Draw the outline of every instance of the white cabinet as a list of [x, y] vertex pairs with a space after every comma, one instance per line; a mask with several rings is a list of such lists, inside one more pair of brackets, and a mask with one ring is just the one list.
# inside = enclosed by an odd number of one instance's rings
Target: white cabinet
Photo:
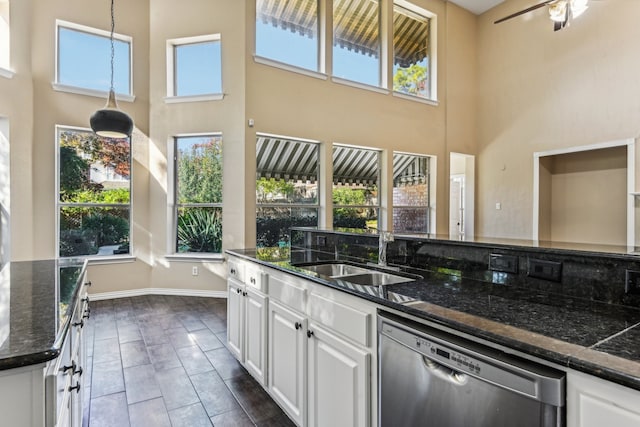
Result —
[[[267, 346], [267, 305], [268, 300], [263, 291], [266, 290], [267, 280], [266, 276], [258, 269], [246, 266], [240, 260], [229, 260], [227, 323], [228, 348], [254, 378], [264, 385], [266, 380]], [[241, 278], [245, 279], [246, 283], [241, 282]]]
[[570, 371], [567, 375], [567, 427], [600, 427], [604, 426], [627, 427], [640, 427], [640, 391], [627, 388], [611, 382], [575, 371]]
[[306, 342], [307, 320], [300, 314], [272, 300], [269, 305], [269, 375], [268, 390], [272, 396], [295, 422], [301, 426], [305, 424], [306, 414], [305, 410], [306, 390]]
[[317, 294], [316, 284], [300, 280], [292, 281], [288, 278], [270, 277], [269, 328], [269, 392], [285, 411], [299, 426], [328, 427], [338, 426], [361, 427], [369, 426], [371, 418], [371, 349], [361, 343], [371, 344], [370, 326], [372, 315], [336, 301], [348, 300], [350, 296], [325, 288], [322, 296]]
[[328, 426], [345, 426], [362, 427], [370, 425], [369, 418], [369, 400], [371, 395], [369, 390], [370, 356], [369, 352], [350, 344], [328, 330], [313, 322], [309, 324], [308, 357], [308, 426], [313, 427]]

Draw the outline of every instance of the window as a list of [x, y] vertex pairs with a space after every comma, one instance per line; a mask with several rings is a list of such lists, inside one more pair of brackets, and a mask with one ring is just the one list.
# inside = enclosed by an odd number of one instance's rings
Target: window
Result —
[[176, 182], [175, 186], [176, 228], [176, 253], [222, 253], [222, 138], [220, 134], [208, 134], [210, 135], [184, 136], [175, 138], [175, 172]]
[[130, 197], [131, 190], [130, 179], [131, 166], [130, 143], [128, 139], [112, 139], [99, 137], [90, 131], [63, 127], [57, 127], [58, 156], [58, 208], [59, 256], [63, 257], [93, 255], [129, 254], [131, 214]]
[[429, 233], [430, 190], [429, 169], [429, 157], [400, 153], [394, 153], [393, 162], [393, 232], [412, 232]]
[[10, 71], [10, 25], [9, 0], [0, 0], [0, 75], [9, 78], [14, 74]]
[[256, 55], [298, 67], [314, 71], [319, 71], [319, 49], [318, 0], [281, 1], [277, 0], [256, 0]]
[[319, 148], [318, 142], [264, 134], [259, 134], [257, 138], [256, 156], [257, 170], [256, 182], [257, 222], [257, 234], [256, 239], [258, 247], [289, 246], [290, 226], [318, 226], [318, 194]]
[[345, 146], [335, 145], [333, 149], [333, 189], [332, 193], [333, 205], [333, 227], [359, 228], [378, 228], [378, 221], [380, 202], [378, 193], [379, 183], [379, 151]]
[[333, 0], [333, 76], [374, 86], [380, 86], [380, 38], [379, 23], [380, 8], [378, 0]]
[[[111, 53], [110, 38], [109, 32], [62, 21], [57, 21], [57, 47], [56, 84], [68, 87], [79, 88], [94, 91], [108, 92], [110, 88]], [[131, 74], [131, 45], [132, 41], [130, 37], [114, 34], [114, 88], [116, 93], [130, 95], [132, 94]]]
[[396, 0], [393, 11], [393, 33], [394, 53], [393, 76], [393, 91], [429, 99], [435, 98], [432, 94], [431, 70], [432, 66], [431, 55], [431, 26], [435, 17], [426, 11], [419, 9], [407, 2]]
[[167, 92], [168, 96], [183, 97], [222, 94], [221, 61], [221, 49], [220, 34], [176, 39], [167, 41], [168, 73], [168, 83]]

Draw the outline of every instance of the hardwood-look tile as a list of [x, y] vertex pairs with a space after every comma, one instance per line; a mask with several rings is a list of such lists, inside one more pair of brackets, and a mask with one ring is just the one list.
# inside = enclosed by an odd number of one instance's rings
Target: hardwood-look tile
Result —
[[248, 416], [243, 410], [239, 409], [221, 414], [211, 417], [214, 427], [254, 427], [255, 425]]
[[197, 403], [192, 405], [186, 406], [169, 411], [169, 415], [172, 427], [211, 427], [212, 423], [203, 407], [200, 403]]
[[219, 340], [215, 334], [208, 329], [204, 329], [192, 332], [191, 335], [195, 340], [198, 345], [202, 351], [208, 351], [224, 347], [223, 343]]
[[225, 380], [225, 382], [240, 404], [251, 419], [255, 423], [261, 422], [282, 414], [282, 410], [250, 375], [246, 374]]
[[236, 376], [240, 376], [246, 374], [246, 370], [240, 364], [231, 354], [226, 347], [209, 351], [205, 353], [210, 362], [223, 380], [225, 380]]
[[151, 363], [152, 363], [156, 371], [159, 371], [181, 367], [181, 363], [172, 345], [167, 343], [154, 346], [148, 346], [147, 349]]
[[191, 381], [196, 391], [203, 406], [210, 417], [231, 411], [241, 410], [240, 406], [226, 385], [215, 371], [207, 372], [190, 376]]
[[196, 344], [195, 340], [187, 329], [182, 326], [179, 326], [174, 328], [165, 330], [165, 333], [173, 347], [177, 349], [183, 347], [187, 347], [192, 346]]
[[119, 342], [120, 344], [129, 342], [142, 340], [142, 336], [138, 326], [135, 322], [117, 322], [117, 326]]
[[98, 397], [126, 391], [125, 390], [122, 368], [120, 361], [118, 360], [99, 363], [94, 363], [92, 375], [91, 392], [92, 398], [96, 398]]
[[156, 372], [156, 378], [159, 384], [166, 406], [169, 411], [184, 406], [199, 403], [199, 399], [183, 367], [179, 367], [173, 369]]
[[155, 370], [151, 364], [148, 364], [124, 369], [124, 378], [128, 404], [131, 404], [163, 396], [155, 375]]
[[89, 427], [130, 427], [128, 409], [124, 392], [121, 393], [112, 394], [92, 399], [91, 403]]
[[115, 337], [107, 339], [98, 340], [97, 337], [94, 343], [93, 362], [96, 363], [101, 363], [113, 361], [120, 361], [120, 350], [117, 335]]
[[148, 400], [129, 405], [129, 415], [131, 427], [172, 427], [171, 424], [170, 419], [162, 398], [155, 398], [157, 399]]
[[194, 346], [178, 348], [176, 352], [184, 368], [188, 375], [192, 375], [213, 370], [213, 367], [205, 355], [199, 347], [194, 345]]
[[140, 341], [135, 341], [123, 343], [120, 345], [123, 369], [134, 366], [149, 364], [150, 360], [147, 352], [147, 348], [142, 340], [138, 340]]

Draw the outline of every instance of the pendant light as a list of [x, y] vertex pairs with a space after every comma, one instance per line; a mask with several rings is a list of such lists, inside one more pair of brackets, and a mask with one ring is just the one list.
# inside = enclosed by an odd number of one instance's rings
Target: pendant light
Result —
[[114, 86], [114, 58], [115, 54], [114, 43], [114, 30], [115, 26], [114, 11], [114, 0], [111, 0], [111, 21], [110, 44], [111, 48], [110, 69], [110, 88], [107, 103], [104, 108], [97, 111], [90, 117], [90, 124], [93, 131], [100, 136], [110, 138], [125, 138], [130, 137], [133, 129], [133, 121], [129, 116], [118, 108], [115, 95]]

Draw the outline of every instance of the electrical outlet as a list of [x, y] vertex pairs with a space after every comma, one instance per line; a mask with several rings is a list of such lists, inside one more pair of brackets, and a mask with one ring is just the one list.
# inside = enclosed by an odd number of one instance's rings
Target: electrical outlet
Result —
[[518, 257], [513, 255], [495, 254], [490, 254], [489, 265], [489, 270], [517, 274], [518, 272]]
[[528, 261], [528, 270], [527, 272], [528, 276], [532, 277], [551, 281], [560, 282], [561, 280], [562, 263], [553, 261], [541, 260], [529, 258]]
[[199, 272], [199, 270], [197, 266], [193, 266], [192, 269], [192, 276], [198, 276]]
[[625, 294], [640, 295], [640, 271], [626, 270], [625, 279]]

